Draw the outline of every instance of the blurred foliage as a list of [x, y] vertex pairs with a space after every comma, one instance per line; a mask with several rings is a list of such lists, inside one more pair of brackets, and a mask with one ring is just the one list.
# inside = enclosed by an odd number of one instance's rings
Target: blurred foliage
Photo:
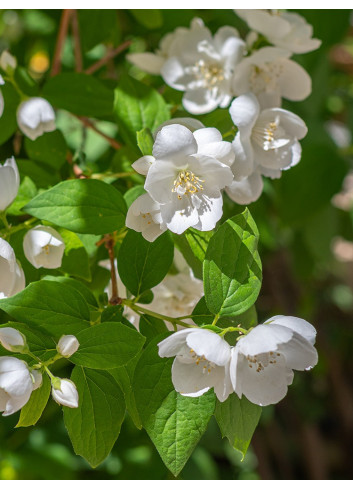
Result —
[[[317, 51], [294, 57], [311, 75], [313, 90], [308, 100], [298, 103], [284, 102], [284, 107], [300, 115], [310, 130], [302, 145], [304, 155], [298, 166], [275, 181], [266, 180], [264, 195], [249, 207], [260, 231], [260, 254], [264, 269], [264, 280], [257, 306], [259, 322], [275, 314], [303, 316], [317, 327], [320, 364], [308, 375], [297, 374], [286, 398], [276, 406], [265, 408], [245, 461], [241, 462], [241, 454], [233, 450], [226, 439], [222, 440], [214, 418], [179, 478], [188, 479], [352, 479], [351, 449], [353, 430], [352, 348], [353, 330], [353, 186], [351, 178], [353, 150], [353, 40], [352, 13], [348, 10], [301, 10], [301, 14], [313, 25], [315, 37], [322, 39], [322, 46]], [[119, 439], [110, 456], [95, 470], [73, 452], [57, 405], [51, 399], [36, 427], [16, 429], [17, 415], [0, 419], [0, 479], [165, 479], [172, 478], [145, 432], [137, 430], [130, 417], [126, 417]], [[84, 70], [89, 67], [125, 40], [131, 41], [129, 52], [156, 49], [162, 35], [190, 22], [194, 16], [200, 16], [214, 33], [221, 25], [234, 25], [245, 36], [247, 27], [232, 11], [220, 10], [121, 10], [80, 10], [79, 23]], [[63, 153], [69, 148], [71, 157], [81, 170], [90, 173], [104, 172], [108, 167], [119, 173], [129, 171], [131, 162], [139, 156], [136, 147], [115, 151], [106, 140], [65, 111], [59, 111], [58, 126], [66, 136], [63, 141], [60, 133], [49, 133], [45, 151], [51, 152], [52, 138], [59, 138], [56, 168], [47, 167], [45, 153], [39, 153], [35, 143], [26, 141], [25, 145], [31, 160], [20, 160], [26, 157], [16, 135], [11, 138], [16, 126], [14, 114], [10, 114], [5, 127], [0, 126], [0, 160], [16, 152], [21, 173], [30, 177], [22, 191], [30, 193], [32, 184], [41, 189], [58, 182], [69, 173], [69, 164], [63, 162]], [[43, 86], [49, 77], [61, 15], [61, 10], [0, 10], [0, 51], [8, 48], [29, 71], [15, 74], [24, 93], [33, 94], [33, 78]], [[75, 66], [72, 34], [66, 37], [62, 60], [62, 76], [66, 81], [70, 96], [62, 92], [61, 106], [74, 111], [79, 99], [91, 104], [89, 112], [99, 119], [97, 127], [107, 135], [120, 140], [118, 128], [98, 99], [114, 89], [122, 75], [127, 74], [161, 90], [174, 116], [186, 115], [180, 108], [181, 93], [164, 86], [161, 78], [145, 74], [125, 60], [126, 51], [111, 59], [98, 70], [88, 93], [75, 93], [76, 80], [86, 75], [73, 73]], [[229, 132], [229, 121], [224, 111], [218, 110], [199, 119]], [[96, 266], [92, 290], [101, 290], [110, 278], [108, 272]], [[243, 210], [225, 197], [223, 220]], [[7, 85], [3, 88], [9, 113], [18, 100]], [[89, 253], [94, 243], [88, 235], [81, 238]], [[54, 104], [50, 83], [45, 86], [44, 95]], [[113, 178], [109, 182], [126, 191], [125, 183]], [[105, 250], [101, 249], [94, 261], [106, 258]], [[65, 361], [58, 373], [65, 377]]]

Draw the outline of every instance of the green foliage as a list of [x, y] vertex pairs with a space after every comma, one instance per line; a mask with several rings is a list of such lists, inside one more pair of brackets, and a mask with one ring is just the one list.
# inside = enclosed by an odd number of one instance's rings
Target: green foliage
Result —
[[26, 405], [22, 408], [20, 418], [16, 426], [17, 427], [26, 427], [30, 426], [35, 425], [40, 418], [47, 403], [50, 395], [51, 388], [51, 384], [48, 376], [43, 374], [43, 379], [42, 384], [39, 388], [32, 392], [30, 399]]
[[140, 150], [143, 155], [152, 155], [153, 146], [154, 140], [153, 142], [153, 137], [151, 132], [149, 128], [145, 128], [136, 132], [137, 144]]
[[25, 147], [28, 157], [32, 160], [44, 163], [55, 169], [60, 169], [66, 160], [67, 150], [67, 145], [64, 137], [61, 131], [57, 130], [52, 132], [46, 133], [33, 141], [25, 137]]

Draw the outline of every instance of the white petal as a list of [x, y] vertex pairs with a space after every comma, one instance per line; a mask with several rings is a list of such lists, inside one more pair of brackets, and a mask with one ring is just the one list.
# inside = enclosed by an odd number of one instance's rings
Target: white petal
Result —
[[135, 65], [142, 70], [148, 73], [153, 74], [160, 75], [162, 67], [166, 60], [166, 58], [152, 53], [147, 52], [145, 53], [129, 53], [126, 57], [131, 63]]
[[59, 340], [58, 344], [57, 345], [57, 350], [62, 356], [67, 358], [74, 354], [78, 349], [80, 345], [77, 339], [74, 335], [63, 335]]
[[52, 388], [52, 396], [55, 401], [59, 404], [72, 408], [77, 408], [79, 400], [78, 393], [75, 384], [71, 380], [67, 379], [60, 379], [60, 388]]
[[259, 325], [252, 330], [244, 337], [239, 340], [237, 345], [241, 353], [245, 356], [249, 356], [253, 357], [262, 353], [275, 352], [279, 346], [289, 342], [293, 337], [294, 332], [288, 328], [274, 324], [270, 325]]
[[165, 223], [168, 229], [177, 234], [181, 234], [190, 227], [192, 227], [198, 223], [199, 218], [197, 209], [192, 206], [190, 200], [185, 196], [180, 201], [177, 197], [176, 193], [173, 193], [171, 202], [161, 206], [161, 214], [163, 223]]
[[242, 131], [238, 131], [232, 143], [233, 149], [235, 155], [233, 164], [231, 169], [236, 180], [241, 180], [247, 177], [253, 173], [254, 169], [254, 153], [250, 138], [250, 133], [247, 132], [243, 135]]
[[203, 123], [200, 121], [196, 119], [188, 117], [184, 117], [186, 118], [174, 118], [161, 124], [157, 129], [154, 134], [154, 138], [162, 128], [168, 125], [175, 124], [179, 124], [184, 126], [188, 129], [193, 132], [197, 130], [205, 127]]
[[262, 192], [263, 188], [263, 181], [261, 176], [259, 172], [254, 172], [248, 177], [240, 181], [234, 180], [232, 184], [225, 189], [229, 197], [235, 202], [242, 205], [246, 205], [256, 201], [260, 196]]
[[187, 328], [174, 333], [167, 338], [158, 343], [159, 352], [158, 353], [160, 357], [172, 357], [177, 355], [186, 343], [186, 337], [194, 331], [198, 331], [198, 328]]
[[233, 165], [235, 157], [234, 147], [233, 149], [232, 143], [224, 141], [220, 142], [212, 142], [208, 144], [204, 144], [200, 149], [199, 147], [199, 153], [214, 158], [224, 164], [228, 166]]
[[192, 332], [186, 337], [186, 342], [189, 347], [195, 351], [198, 356], [204, 356], [208, 360], [219, 366], [225, 366], [230, 359], [230, 354], [231, 352], [229, 344], [217, 334], [207, 329], [199, 329]]
[[4, 348], [10, 351], [12, 351], [12, 347], [15, 346], [24, 346], [24, 343], [25, 344], [23, 335], [16, 330], [16, 329], [9, 327], [3, 327], [5, 328], [0, 328], [0, 342]]
[[316, 338], [316, 330], [312, 324], [303, 319], [291, 316], [276, 315], [272, 317], [265, 322], [265, 324], [277, 324], [288, 328], [296, 332], [300, 335], [307, 339], [308, 341], [314, 345]]
[[243, 95], [238, 96], [232, 103], [229, 110], [230, 115], [235, 125], [239, 128], [245, 129], [249, 133], [250, 133], [259, 115], [260, 111], [260, 107], [256, 97], [253, 93], [248, 93]]
[[[146, 178], [145, 185], [144, 187], [150, 195], [151, 198], [158, 203], [163, 204], [171, 202], [173, 198], [173, 194], [172, 191], [174, 187], [174, 182], [178, 173], [178, 169], [177, 165], [170, 161], [157, 160], [156, 162], [152, 164]], [[179, 162], [182, 161], [182, 157]]]
[[318, 361], [318, 355], [316, 350], [314, 346], [307, 340], [302, 336], [295, 332], [294, 332], [293, 337], [289, 342], [283, 345], [279, 346], [278, 351], [284, 355], [286, 362], [286, 364], [289, 368], [297, 370], [303, 370], [310, 369], [316, 365]]
[[193, 134], [196, 140], [198, 147], [198, 152], [202, 154], [206, 154], [202, 152], [202, 147], [207, 144], [216, 142], [221, 142], [222, 140], [222, 136], [219, 130], [215, 128], [203, 128], [201, 129], [195, 130]]
[[172, 382], [174, 387], [177, 392], [193, 397], [198, 397], [204, 393], [212, 387], [210, 376], [205, 373], [200, 365], [196, 365], [196, 363], [188, 364], [182, 363], [176, 358], [173, 363], [172, 368]]
[[164, 127], [158, 133], [153, 148], [153, 156], [158, 160], [165, 160], [178, 159], [184, 157], [184, 156], [193, 154], [197, 152], [197, 144], [192, 132], [184, 126], [177, 124], [173, 124]]
[[200, 87], [195, 89], [186, 91], [183, 97], [182, 102], [185, 109], [192, 114], [198, 115], [208, 113], [214, 110], [221, 104], [223, 97], [217, 93], [215, 95], [209, 88]]
[[199, 209], [199, 222], [193, 226], [196, 229], [203, 231], [209, 231], [215, 228], [217, 222], [221, 219], [223, 212], [223, 199], [221, 194], [219, 197], [205, 197]]
[[281, 96], [289, 100], [295, 101], [299, 101], [303, 100], [309, 96], [311, 92], [311, 79], [307, 72], [297, 63], [291, 60], [287, 59], [283, 59], [282, 62], [283, 69], [282, 74], [279, 81], [281, 90]]
[[147, 155], [142, 157], [135, 161], [132, 165], [133, 169], [138, 173], [143, 175], [147, 175], [149, 169], [152, 163], [155, 162], [155, 158], [152, 156]]

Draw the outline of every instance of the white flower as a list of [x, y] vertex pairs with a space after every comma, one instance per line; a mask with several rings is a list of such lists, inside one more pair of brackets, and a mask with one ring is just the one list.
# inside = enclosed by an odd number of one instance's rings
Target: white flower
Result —
[[30, 372], [28, 366], [25, 362], [14, 357], [0, 357], [0, 412], [2, 412], [4, 417], [10, 415], [21, 409], [28, 401], [34, 388], [40, 387], [39, 381], [41, 378], [41, 374], [37, 372], [33, 376]]
[[75, 384], [71, 380], [67, 379], [62, 379], [55, 377], [57, 378], [52, 379], [52, 396], [55, 401], [59, 404], [72, 408], [77, 408], [79, 399], [77, 390]]
[[211, 111], [218, 107], [224, 107], [228, 106], [233, 96], [231, 88], [231, 79], [239, 62], [243, 57], [245, 49], [245, 42], [239, 38], [237, 30], [231, 27], [225, 26], [219, 29], [213, 37], [200, 19], [194, 19], [190, 30], [178, 40], [178, 53], [168, 57], [161, 70], [161, 74], [166, 83], [176, 89], [185, 92], [182, 102], [185, 109], [192, 114], [203, 114]]
[[57, 345], [57, 350], [62, 356], [67, 358], [74, 354], [78, 349], [80, 345], [77, 339], [74, 335], [63, 335], [60, 339]]
[[14, 352], [19, 351], [23, 351], [26, 344], [26, 338], [20, 332], [13, 328], [9, 327], [0, 328], [0, 342], [3, 347], [8, 350]]
[[152, 242], [164, 232], [168, 228], [162, 221], [160, 207], [160, 205], [151, 198], [148, 194], [145, 194], [140, 196], [133, 202], [128, 210], [126, 218], [126, 226], [129, 228], [142, 233], [142, 236], [148, 241]]
[[0, 212], [5, 210], [13, 201], [16, 197], [18, 192], [20, 182], [20, 178], [17, 165], [14, 157], [12, 157], [7, 159], [3, 165], [0, 164]]
[[313, 345], [315, 341], [316, 331], [314, 327], [305, 320], [289, 316], [275, 316], [252, 330], [245, 336], [238, 341], [236, 346], [232, 350], [232, 357], [230, 365], [230, 377], [235, 392], [241, 398], [244, 394], [251, 402], [263, 406], [279, 402], [287, 394], [287, 386], [293, 382], [293, 370], [307, 370], [316, 365], [318, 359], [317, 352]]
[[298, 163], [301, 157], [301, 147], [298, 140], [303, 138], [307, 132], [307, 128], [303, 120], [291, 112], [280, 108], [261, 109], [256, 97], [251, 93], [236, 97], [230, 108], [230, 114], [233, 121], [238, 127], [238, 131], [233, 142], [233, 148], [235, 152], [235, 159], [232, 168], [235, 181], [225, 189], [229, 196], [238, 203], [247, 204], [257, 199], [262, 191], [262, 183], [261, 174], [274, 178], [280, 177], [281, 170], [290, 168]]
[[234, 11], [243, 19], [247, 22], [250, 28], [266, 36], [269, 41], [276, 46], [287, 49], [293, 53], [305, 53], [317, 49], [321, 44], [320, 40], [312, 38], [313, 33], [313, 29], [311, 25], [307, 23], [303, 17], [296, 13], [274, 10], [261, 10], [257, 9], [245, 10], [238, 9]]
[[22, 102], [17, 109], [17, 122], [20, 129], [26, 136], [32, 140], [34, 140], [46, 132], [50, 132], [56, 130], [55, 117], [55, 113], [53, 108], [48, 101], [40, 97], [34, 97]]
[[15, 69], [17, 65], [17, 61], [15, 57], [10, 54], [7, 50], [5, 50], [1, 53], [0, 58], [0, 68], [6, 72], [10, 72], [12, 73]]
[[223, 141], [220, 132], [213, 128], [205, 128], [197, 130], [193, 133], [184, 126], [177, 124], [172, 124], [164, 127], [158, 132], [153, 148], [153, 160], [149, 159], [148, 167], [143, 170], [143, 174], [147, 173], [145, 188], [152, 199], [160, 205], [161, 221], [160, 226], [165, 226], [174, 233], [181, 234], [190, 226], [203, 231], [214, 229], [216, 222], [222, 217], [222, 196], [220, 190], [232, 182], [233, 176], [229, 166], [234, 161], [234, 154], [231, 144]]
[[[4, 112], [4, 97], [2, 93], [1, 88], [0, 90], [0, 118]], [[1, 85], [5, 85], [5, 83], [3, 78], [0, 74], [0, 88], [2, 86]]]
[[0, 238], [0, 299], [13, 296], [25, 288], [25, 279], [23, 271], [20, 265], [16, 260], [14, 251], [7, 241]]
[[160, 357], [175, 357], [172, 367], [172, 380], [175, 390], [183, 395], [194, 397], [198, 397], [213, 387], [217, 397], [221, 402], [226, 400], [232, 390], [229, 374], [229, 363], [231, 356], [231, 349], [229, 344], [225, 340], [215, 333], [207, 329], [193, 328], [187, 328], [173, 334], [158, 344]]
[[43, 267], [49, 269], [59, 268], [61, 265], [65, 247], [64, 241], [59, 233], [54, 229], [48, 226], [38, 225], [27, 232], [24, 238], [23, 245], [24, 253], [28, 261], [37, 269]]
[[254, 93], [258, 98], [262, 108], [271, 107], [280, 107], [282, 98], [294, 101], [299, 101], [304, 99], [311, 94], [311, 79], [307, 72], [297, 63], [289, 59], [291, 53], [283, 49], [274, 47], [264, 47], [245, 58], [238, 64], [232, 80], [232, 88], [234, 95], [238, 96], [250, 92]]

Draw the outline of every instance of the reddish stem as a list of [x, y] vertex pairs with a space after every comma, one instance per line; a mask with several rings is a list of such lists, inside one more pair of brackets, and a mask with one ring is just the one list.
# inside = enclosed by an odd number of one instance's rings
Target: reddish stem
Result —
[[112, 59], [130, 46], [131, 42], [132, 41], [126, 41], [120, 45], [116, 48], [107, 53], [104, 57], [99, 60], [88, 68], [85, 71], [86, 74], [92, 74], [98, 70], [103, 66], [110, 60]]
[[62, 50], [64, 45], [68, 30], [69, 24], [73, 11], [72, 9], [63, 9], [62, 15], [61, 17], [58, 35], [57, 37], [55, 49], [50, 76], [55, 76], [60, 72], [61, 66], [61, 56]]
[[77, 72], [82, 72], [83, 68], [83, 62], [81, 48], [80, 37], [78, 17], [78, 13], [76, 9], [72, 11], [71, 19], [71, 23], [72, 31], [74, 42], [75, 66]]

